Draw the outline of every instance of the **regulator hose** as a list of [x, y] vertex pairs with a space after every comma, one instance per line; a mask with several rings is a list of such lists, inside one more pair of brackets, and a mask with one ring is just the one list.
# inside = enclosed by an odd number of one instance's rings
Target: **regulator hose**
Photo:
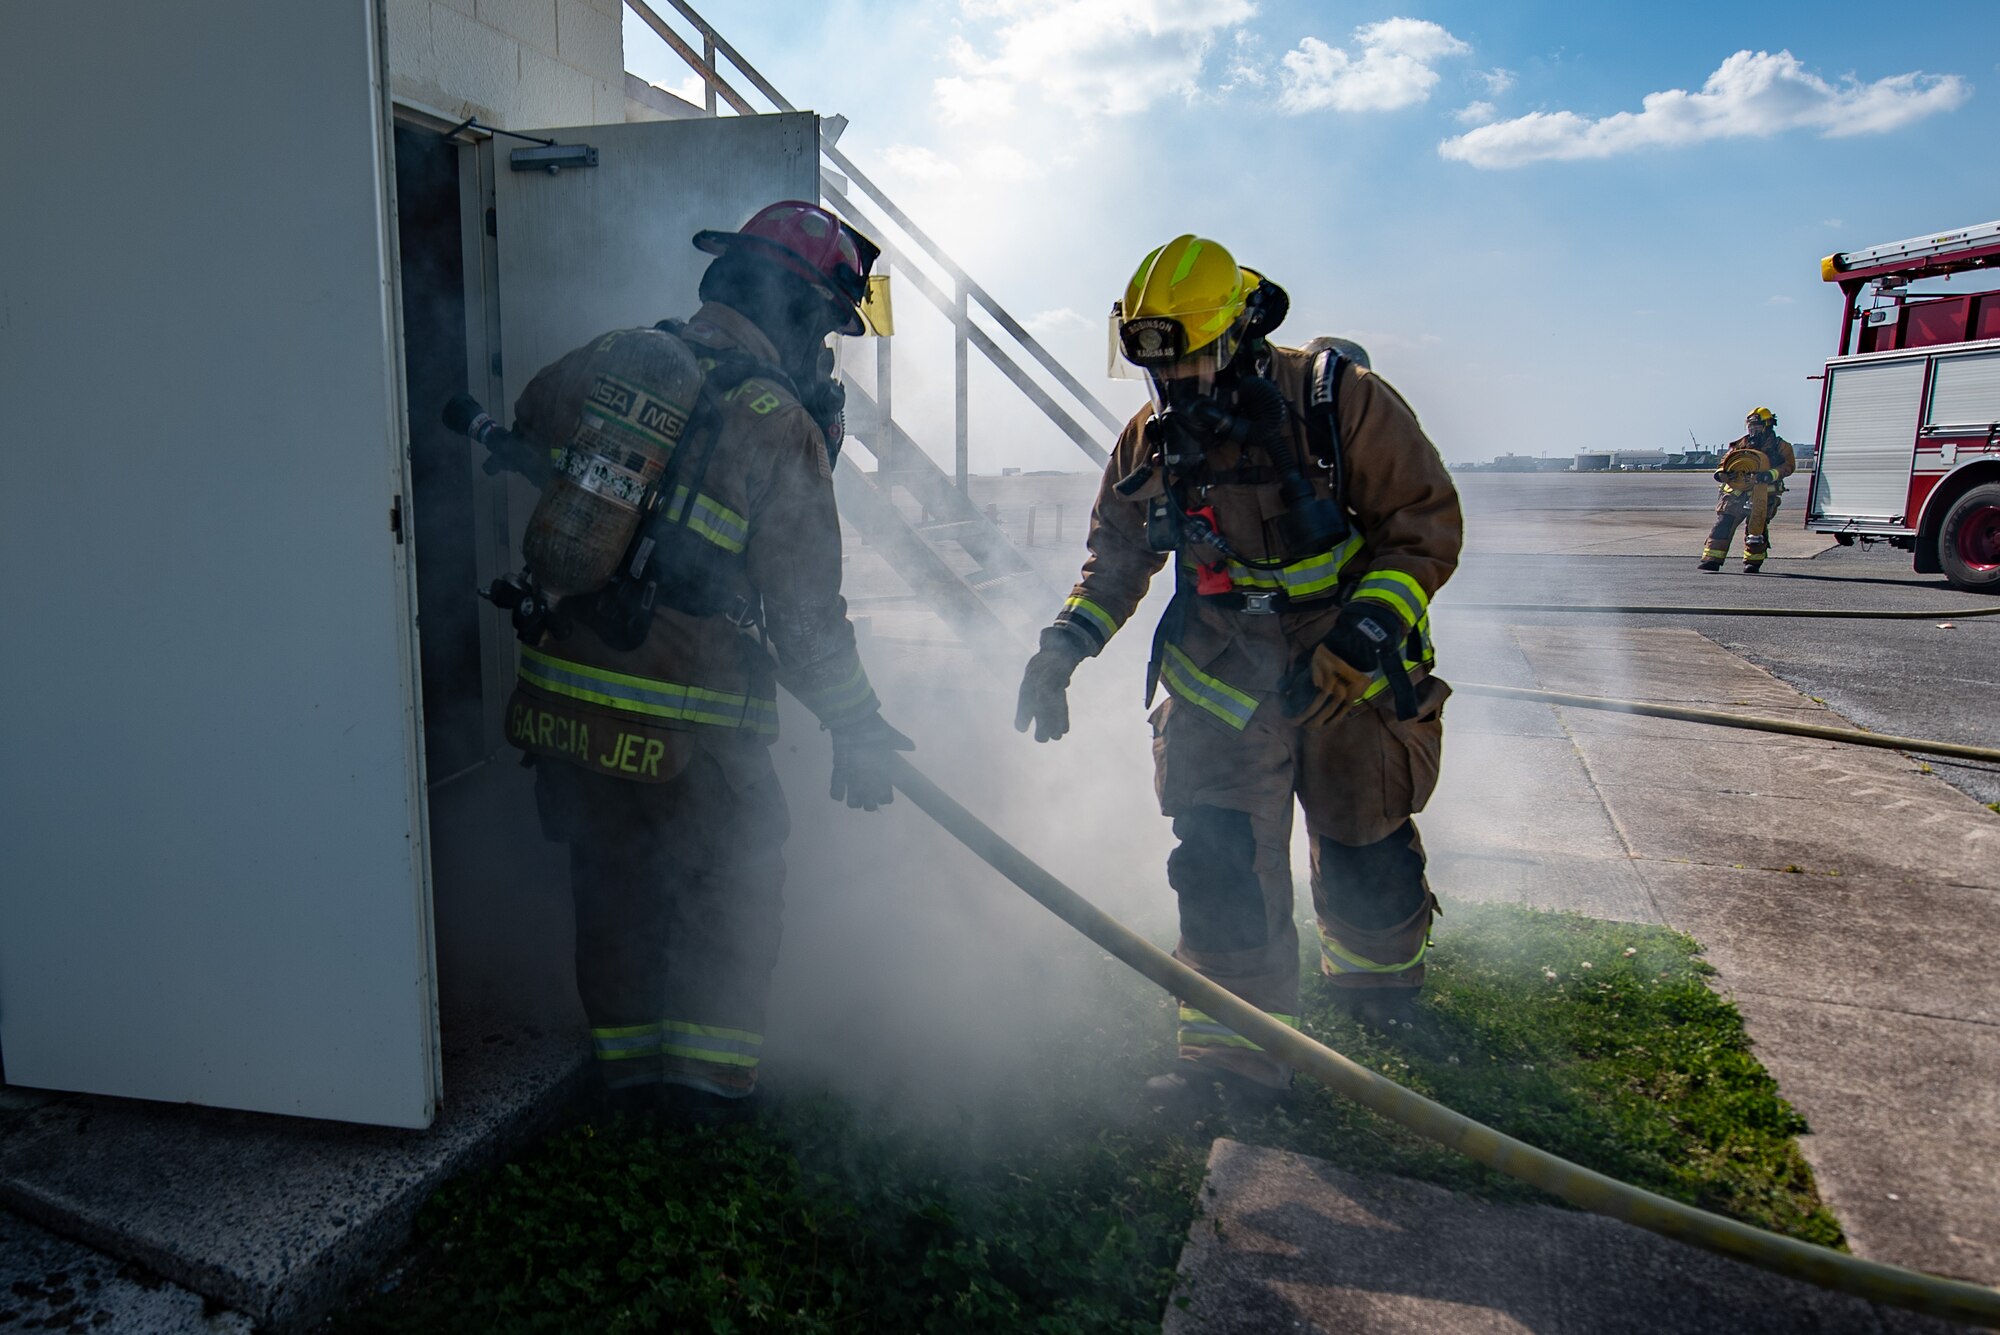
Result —
[[1425, 1137], [1586, 1210], [1794, 1278], [1885, 1304], [1973, 1324], [2000, 1325], [2000, 1291], [1863, 1259], [1771, 1233], [1617, 1181], [1494, 1130], [1390, 1081], [1265, 1014], [1142, 939], [1016, 849], [931, 782], [903, 756], [890, 754], [893, 783], [917, 806], [984, 861], [1073, 928], [1142, 976], [1349, 1098]]
[[1856, 745], [1929, 754], [2000, 765], [2000, 749], [1898, 736], [1759, 716], [1736, 715], [1723, 712], [1644, 702], [1478, 683], [1453, 683], [1454, 692], [1498, 698], [1545, 703], [1836, 741]]
[[1662, 614], [1852, 619], [1958, 620], [2000, 615], [2000, 604], [1970, 608], [1931, 611], [1899, 609], [1824, 609], [1727, 606], [1721, 607], [1669, 605], [1568, 605], [1528, 603], [1474, 603], [1442, 602], [1437, 605], [1444, 611], [1491, 611], [1638, 614]]

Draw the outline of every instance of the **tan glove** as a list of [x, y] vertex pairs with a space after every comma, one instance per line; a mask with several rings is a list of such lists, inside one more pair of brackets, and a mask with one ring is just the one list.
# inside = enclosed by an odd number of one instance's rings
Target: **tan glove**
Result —
[[1327, 726], [1342, 717], [1374, 682], [1372, 675], [1358, 670], [1323, 643], [1316, 647], [1285, 683], [1283, 699], [1288, 717], [1297, 727], [1314, 728]]

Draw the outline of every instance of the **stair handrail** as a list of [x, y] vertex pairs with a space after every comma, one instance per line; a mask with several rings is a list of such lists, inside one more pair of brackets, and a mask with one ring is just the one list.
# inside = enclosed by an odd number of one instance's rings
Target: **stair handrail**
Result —
[[[956, 336], [967, 339], [1096, 464], [1106, 460], [1087, 427], [1062, 408], [971, 317], [963, 302], [975, 299], [983, 310], [1103, 427], [1117, 432], [1124, 422], [1040, 343], [1006, 308], [960, 266], [835, 145], [822, 143], [821, 156], [875, 205], [950, 278], [956, 300], [943, 300], [940, 290], [912, 263], [908, 251], [893, 249], [890, 262], [910, 273], [921, 291], [952, 322]], [[753, 104], [720, 72], [717, 56], [727, 59], [778, 111], [795, 111], [795, 107], [685, 0], [665, 1], [701, 34], [707, 52], [698, 52], [643, 0], [625, 2], [704, 82], [712, 96], [718, 96], [739, 114], [758, 114]], [[823, 180], [821, 189], [842, 213], [855, 213], [846, 194]]]

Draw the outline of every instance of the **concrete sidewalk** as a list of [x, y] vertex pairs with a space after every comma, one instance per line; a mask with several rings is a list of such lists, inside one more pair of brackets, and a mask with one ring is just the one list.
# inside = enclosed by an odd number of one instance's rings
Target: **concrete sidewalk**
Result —
[[583, 1053], [567, 1025], [558, 1032], [461, 1015], [447, 1018], [444, 1055], [450, 1096], [430, 1130], [412, 1132], [84, 1095], [14, 1096], [0, 1111], [0, 1285], [0, 1326], [144, 1332], [287, 1330], [308, 1326], [377, 1270], [403, 1242], [417, 1209], [444, 1180], [507, 1151], [538, 1127], [579, 1077]]
[[[2000, 1282], [2000, 982], [1984, 947], [2000, 933], [2000, 818], [1898, 753], [1585, 710], [1459, 696], [1450, 705], [1444, 781], [1422, 822], [1437, 890], [1448, 899], [1501, 900], [1675, 927], [1704, 943], [1720, 989], [1740, 1006], [1759, 1057], [1813, 1129], [1801, 1146], [1857, 1255], [1989, 1284]], [[1169, 1309], [1167, 1331], [1855, 1331], [1955, 1329], [1807, 1288], [1610, 1222], [1561, 1211], [1488, 1206], [1403, 1181], [1362, 1181], [1297, 1156], [1220, 1144], [1182, 1268], [1190, 1309]], [[1466, 627], [1451, 630], [1468, 678], [1843, 725], [1839, 716], [1692, 631], [1643, 627]]]
[[[2000, 935], [2000, 818], [1898, 753], [1607, 713], [1461, 698], [1454, 702], [1445, 781], [1426, 824], [1441, 893], [1458, 898], [1498, 898], [1673, 926], [1704, 943], [1720, 989], [1739, 1003], [1760, 1057], [1814, 1129], [1802, 1146], [1858, 1254], [1988, 1283], [2000, 1281], [2000, 976], [1988, 965], [1986, 944]], [[1591, 626], [1510, 635], [1520, 684], [1844, 725], [1837, 715], [1690, 630]]]
[[1440, 1188], [1397, 1178], [1353, 1176], [1306, 1156], [1219, 1139], [1211, 1150], [1203, 1207], [1181, 1259], [1179, 1283], [1163, 1324], [1163, 1335], [1263, 1335], [1276, 1331], [1363, 1335], [1658, 1335], [1663, 1332], [1742, 1335], [1947, 1335], [1964, 1327], [1870, 1304], [1696, 1250], [1610, 1219], [1548, 1206], [1504, 1206], [1471, 1201]]

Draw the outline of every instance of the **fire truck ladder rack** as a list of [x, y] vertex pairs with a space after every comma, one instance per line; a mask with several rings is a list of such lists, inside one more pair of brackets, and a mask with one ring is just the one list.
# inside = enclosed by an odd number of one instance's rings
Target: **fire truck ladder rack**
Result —
[[[1097, 438], [1120, 429], [1123, 423], [833, 143], [822, 141], [821, 190], [824, 202], [884, 246], [876, 272], [897, 274], [947, 319], [952, 330], [955, 398], [955, 471], [943, 470], [893, 417], [891, 338], [877, 339], [872, 393], [848, 380], [848, 441], [860, 443], [876, 461], [872, 474], [845, 454], [835, 475], [843, 515], [943, 617], [954, 632], [999, 674], [1010, 678], [1026, 642], [1022, 632], [1051, 614], [1057, 599], [1028, 561], [968, 495], [969, 351], [975, 348], [1073, 444], [1100, 467], [1108, 458]], [[774, 112], [797, 110], [684, 0], [665, 0], [696, 33], [700, 48], [643, 0], [625, 2], [705, 82], [705, 114], [757, 114], [759, 108], [719, 70], [726, 59]], [[922, 512], [913, 522], [896, 494], [900, 489]], [[1036, 377], [1024, 363], [1034, 363], [1053, 386]], [[974, 306], [995, 331], [974, 319]]]

